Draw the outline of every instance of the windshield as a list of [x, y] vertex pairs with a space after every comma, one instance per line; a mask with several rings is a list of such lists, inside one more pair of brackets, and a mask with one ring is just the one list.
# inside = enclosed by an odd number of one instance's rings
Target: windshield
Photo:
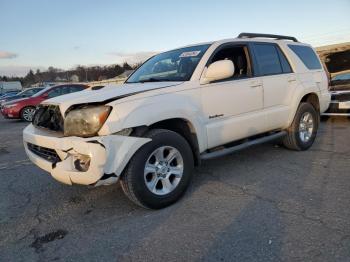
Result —
[[203, 55], [210, 45], [206, 43], [206, 45], [193, 46], [179, 49], [159, 54], [151, 58], [138, 68], [129, 78], [125, 83], [153, 82], [164, 81], [189, 81], [195, 69]]

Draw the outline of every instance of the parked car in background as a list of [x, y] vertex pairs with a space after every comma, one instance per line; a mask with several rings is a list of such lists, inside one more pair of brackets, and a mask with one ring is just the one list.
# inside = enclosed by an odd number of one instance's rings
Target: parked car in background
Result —
[[51, 98], [75, 92], [81, 91], [87, 88], [88, 86], [84, 84], [67, 84], [63, 85], [59, 85], [51, 87], [48, 87], [42, 90], [30, 97], [18, 99], [5, 103], [1, 107], [1, 112], [4, 117], [10, 119], [21, 119], [29, 122], [33, 120], [32, 119], [36, 109], [36, 106], [45, 100]]
[[1, 95], [0, 94], [0, 99], [7, 97], [13, 96], [18, 94], [20, 91], [9, 91], [5, 93]]
[[14, 94], [6, 97], [0, 98], [0, 106], [4, 103], [14, 100], [18, 99], [23, 98], [29, 97], [44, 89], [45, 88], [28, 88], [30, 89], [25, 89], [24, 91], [17, 93]]
[[0, 81], [0, 94], [4, 94], [10, 91], [15, 91], [20, 92], [22, 90], [22, 86], [20, 81]]
[[23, 137], [26, 153], [34, 163], [51, 174], [56, 180], [70, 185], [77, 184], [98, 186], [121, 182], [122, 189], [129, 198], [138, 205], [149, 208], [161, 208], [172, 204], [183, 195], [190, 182], [194, 165], [199, 165], [201, 161], [225, 155], [253, 145], [281, 138], [285, 147], [297, 151], [308, 150], [316, 138], [320, 116], [329, 106], [330, 97], [326, 73], [312, 46], [298, 42], [294, 37], [243, 33], [236, 38], [188, 46], [155, 55], [136, 70], [123, 85], [88, 91], [47, 100], [39, 106], [32, 123], [23, 130]]
[[350, 72], [343, 72], [345, 73], [341, 73], [337, 74], [331, 78], [330, 86], [331, 98], [330, 106], [327, 111], [322, 115], [326, 116], [330, 116], [334, 115], [343, 116], [350, 116]]

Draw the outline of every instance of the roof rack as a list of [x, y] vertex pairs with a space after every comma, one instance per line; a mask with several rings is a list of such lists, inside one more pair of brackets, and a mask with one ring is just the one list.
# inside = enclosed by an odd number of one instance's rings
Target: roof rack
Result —
[[290, 40], [295, 42], [299, 42], [298, 41], [295, 37], [289, 36], [278, 35], [270, 34], [252, 33], [240, 33], [238, 36], [238, 38], [251, 38], [260, 37], [267, 38], [271, 38], [279, 40]]

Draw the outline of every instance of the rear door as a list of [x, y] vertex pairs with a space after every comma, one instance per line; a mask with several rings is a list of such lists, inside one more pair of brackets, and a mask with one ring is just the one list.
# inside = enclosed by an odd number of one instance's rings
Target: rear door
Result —
[[264, 111], [266, 115], [268, 127], [271, 130], [285, 127], [291, 109], [290, 104], [290, 100], [297, 86], [297, 79], [286, 57], [278, 45], [274, 43], [269, 43], [259, 42], [253, 44], [254, 59], [257, 66], [256, 70], [259, 77], [262, 80], [264, 92], [263, 96], [264, 104]]

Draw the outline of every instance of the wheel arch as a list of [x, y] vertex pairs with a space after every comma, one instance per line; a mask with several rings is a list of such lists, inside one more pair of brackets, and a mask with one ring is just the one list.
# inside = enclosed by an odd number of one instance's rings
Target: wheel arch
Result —
[[306, 92], [298, 95], [292, 100], [294, 101], [293, 104], [289, 117], [287, 125], [284, 127], [287, 128], [290, 126], [294, 119], [296, 113], [300, 104], [304, 102], [307, 102], [311, 104], [315, 109], [319, 116], [320, 112], [320, 103], [319, 94], [313, 90], [309, 90], [309, 92]]
[[200, 165], [200, 147], [197, 134], [195, 127], [188, 119], [182, 118], [169, 118], [171, 119], [166, 119], [155, 122], [147, 126], [142, 126], [134, 128], [132, 135], [138, 136], [142, 136], [146, 131], [153, 129], [166, 129], [177, 133], [184, 137], [189, 144], [191, 148], [195, 162], [195, 165]]
[[319, 114], [320, 112], [320, 103], [319, 98], [317, 94], [318, 93], [311, 92], [313, 93], [309, 93], [303, 96], [300, 101], [299, 104], [303, 102], [307, 102], [311, 104]]

